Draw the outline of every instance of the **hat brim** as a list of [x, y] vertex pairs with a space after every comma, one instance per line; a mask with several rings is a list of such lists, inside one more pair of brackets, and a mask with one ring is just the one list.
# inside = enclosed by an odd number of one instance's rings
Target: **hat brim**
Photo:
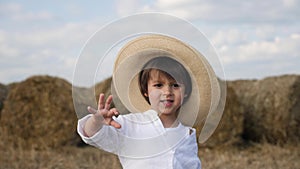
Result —
[[120, 51], [114, 64], [113, 83], [113, 87], [118, 98], [128, 111], [133, 113], [138, 112], [143, 112], [149, 109], [150, 106], [139, 91], [138, 80], [138, 75], [146, 63], [150, 60], [156, 57], [165, 56], [174, 59], [183, 65], [189, 73], [192, 81], [192, 91], [190, 96], [182, 106], [178, 115], [178, 119], [185, 125], [192, 126], [201, 121], [205, 120], [208, 114], [216, 109], [220, 99], [220, 87], [216, 76], [211, 66], [203, 55], [192, 47], [177, 39], [168, 36], [155, 34], [141, 36], [135, 39], [126, 44]]

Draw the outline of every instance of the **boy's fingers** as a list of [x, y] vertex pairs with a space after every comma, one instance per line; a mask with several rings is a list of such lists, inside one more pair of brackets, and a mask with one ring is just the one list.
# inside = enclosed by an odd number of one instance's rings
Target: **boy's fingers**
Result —
[[109, 114], [111, 118], [110, 122], [109, 120], [109, 125], [110, 125], [118, 129], [121, 128], [121, 125], [111, 117], [114, 116], [118, 116], [119, 114], [119, 113], [116, 108], [112, 108], [111, 110], [110, 108]]
[[112, 120], [109, 125], [110, 125], [118, 129], [122, 128], [121, 127], [121, 125], [117, 122], [114, 120]]
[[105, 107], [104, 108], [108, 110], [109, 110], [110, 106], [112, 102], [112, 95], [110, 95], [107, 99], [105, 105]]
[[98, 110], [105, 108], [104, 107], [104, 103], [105, 105], [104, 100], [104, 95], [102, 92], [99, 96], [98, 106]]
[[111, 113], [112, 111], [114, 116], [118, 116], [119, 114], [119, 113], [116, 108], [114, 108], [110, 109]]
[[106, 115], [105, 113], [105, 117], [108, 118], [112, 119], [112, 116], [114, 116], [114, 111], [108, 111]]

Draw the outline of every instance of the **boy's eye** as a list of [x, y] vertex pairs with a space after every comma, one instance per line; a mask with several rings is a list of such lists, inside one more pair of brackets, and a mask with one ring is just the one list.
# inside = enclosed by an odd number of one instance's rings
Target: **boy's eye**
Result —
[[177, 88], [181, 87], [180, 84], [175, 84], [177, 83], [171, 85], [175, 88]]
[[155, 86], [153, 87], [158, 87], [159, 88], [163, 86], [163, 84], [158, 83], [153, 85]]

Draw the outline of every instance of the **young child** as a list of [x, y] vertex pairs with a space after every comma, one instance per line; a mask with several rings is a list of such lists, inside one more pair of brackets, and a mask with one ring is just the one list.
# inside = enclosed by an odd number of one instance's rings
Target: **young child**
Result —
[[[132, 113], [125, 115], [121, 115], [117, 108], [109, 108], [113, 100], [112, 94], [105, 100], [104, 94], [100, 94], [97, 111], [89, 106], [88, 109], [91, 113], [78, 121], [78, 132], [84, 141], [89, 144], [118, 155], [121, 164], [124, 169], [147, 169], [153, 168], [157, 169], [161, 168], [166, 169], [201, 169], [201, 163], [198, 157], [198, 147], [196, 139], [196, 132], [190, 121], [195, 122], [198, 117], [202, 118], [206, 107], [201, 105], [206, 104], [214, 105], [208, 102], [214, 99], [207, 97], [209, 93], [203, 93], [212, 89], [202, 84], [189, 75], [199, 71], [199, 67], [205, 67], [206, 62], [197, 63], [194, 59], [195, 65], [190, 67], [188, 72], [186, 68], [188, 62], [185, 58], [187, 53], [176, 52], [176, 50], [181, 50], [178, 45], [190, 50], [195, 55], [200, 56], [192, 48], [173, 38], [161, 35], [148, 35], [137, 39], [130, 42], [121, 50], [115, 63], [115, 73], [113, 77], [114, 88], [117, 96], [128, 110], [132, 112], [136, 110], [131, 107], [138, 109], [140, 113]], [[202, 83], [208, 83], [212, 81], [209, 78], [212, 69], [210, 69], [202, 75]], [[126, 63], [135, 64], [143, 62], [142, 67], [137, 66], [136, 70], [128, 69]], [[202, 99], [206, 99], [205, 103], [200, 104], [202, 100], [196, 95], [205, 94]], [[139, 94], [137, 94], [138, 89], [132, 89], [132, 84], [139, 86]], [[129, 79], [124, 78], [124, 73], [132, 74]], [[137, 51], [130, 55], [130, 52], [132, 47]], [[187, 109], [187, 107], [197, 107], [195, 109]], [[196, 116], [190, 116], [191, 112], [195, 114], [196, 110]], [[138, 44], [143, 44], [140, 49]], [[127, 63], [126, 58], [130, 60]], [[126, 67], [121, 65], [125, 63]], [[134, 74], [138, 71], [138, 75]], [[127, 91], [124, 91], [124, 86]]]

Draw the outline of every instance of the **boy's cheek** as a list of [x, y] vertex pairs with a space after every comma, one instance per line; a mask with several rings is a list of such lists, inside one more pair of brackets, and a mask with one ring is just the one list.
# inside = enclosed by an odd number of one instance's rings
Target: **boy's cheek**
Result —
[[158, 104], [160, 100], [161, 94], [162, 94], [161, 91], [157, 90], [152, 90], [149, 94], [149, 99], [151, 104]]
[[160, 90], [153, 90], [149, 93], [149, 97], [155, 98], [159, 99], [162, 93]]

